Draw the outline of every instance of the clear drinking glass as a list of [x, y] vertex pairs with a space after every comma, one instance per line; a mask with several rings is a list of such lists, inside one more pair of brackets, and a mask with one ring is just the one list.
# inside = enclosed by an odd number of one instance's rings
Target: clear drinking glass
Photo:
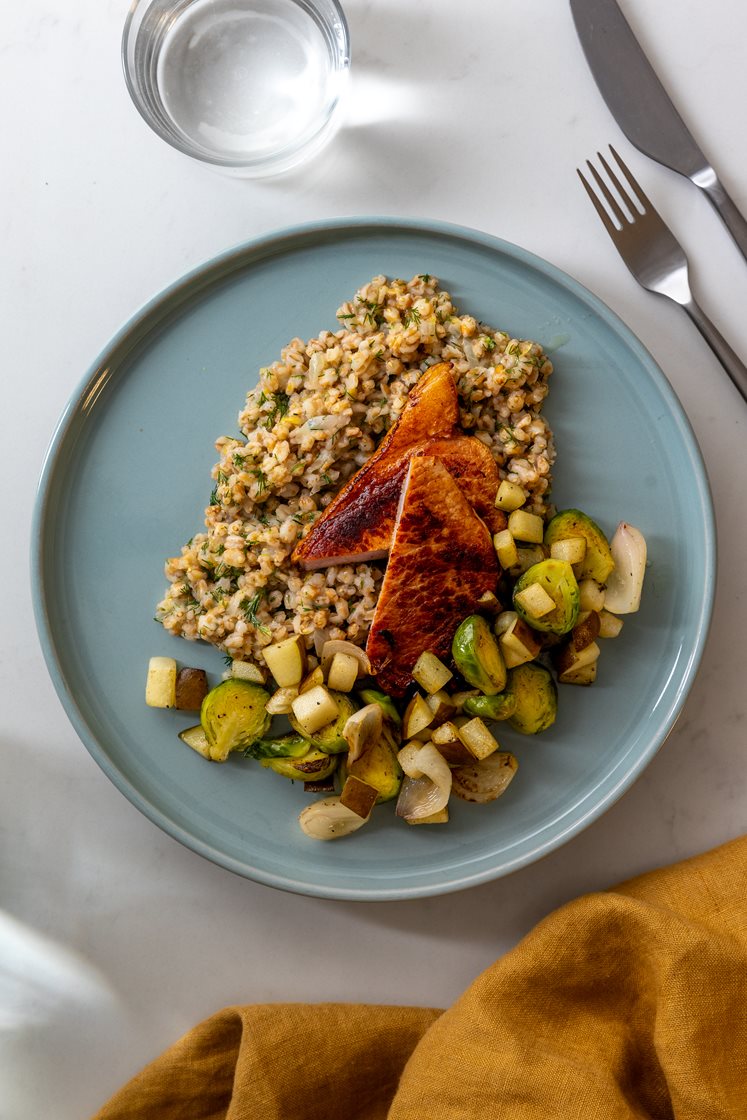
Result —
[[286, 171], [319, 150], [333, 134], [350, 64], [349, 30], [338, 0], [134, 0], [123, 31], [122, 56], [126, 83], [137, 109], [152, 129], [175, 148], [213, 167], [235, 175], [254, 177]]

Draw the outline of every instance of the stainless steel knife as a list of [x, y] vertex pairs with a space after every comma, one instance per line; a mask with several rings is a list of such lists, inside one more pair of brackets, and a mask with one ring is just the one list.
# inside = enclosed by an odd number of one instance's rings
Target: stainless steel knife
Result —
[[569, 0], [574, 20], [587, 61], [605, 102], [628, 139], [644, 154], [688, 178], [704, 192], [721, 217], [743, 255], [747, 261], [747, 221], [725, 190], [715, 171], [691, 134], [658, 78], [615, 0]]

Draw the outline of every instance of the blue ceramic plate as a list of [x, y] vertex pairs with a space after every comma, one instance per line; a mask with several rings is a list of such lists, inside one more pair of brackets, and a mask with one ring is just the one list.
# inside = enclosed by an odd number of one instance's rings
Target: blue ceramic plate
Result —
[[[688, 421], [662, 373], [635, 337], [599, 300], [553, 266], [503, 241], [459, 227], [384, 219], [355, 219], [289, 230], [252, 242], [198, 269], [149, 304], [121, 331], [91, 370], [59, 423], [44, 467], [35, 518], [33, 568], [38, 625], [49, 669], [72, 723], [97, 762], [128, 799], [169, 834], [220, 865], [267, 884], [312, 895], [356, 899], [410, 898], [451, 891], [492, 879], [539, 858], [593, 821], [624, 792], [660, 747], [680, 711], [703, 651], [714, 589], [714, 526], [705, 470]], [[449, 826], [412, 829], [395, 820], [391, 806], [377, 810], [370, 825], [347, 841], [323, 845], [306, 838], [295, 823], [308, 799], [302, 789], [241, 758], [211, 766], [177, 740], [177, 732], [195, 718], [144, 707], [143, 690], [149, 656], [163, 654], [206, 668], [216, 681], [224, 667], [216, 650], [169, 637], [151, 618], [164, 589], [163, 564], [199, 526], [210, 491], [215, 437], [236, 431], [236, 417], [258, 368], [271, 362], [291, 336], [311, 337], [324, 327], [336, 329], [335, 309], [374, 274], [409, 277], [422, 271], [437, 275], [463, 311], [548, 347], [556, 366], [547, 408], [559, 449], [554, 495], [558, 505], [583, 507], [611, 534], [620, 518], [639, 526], [648, 539], [650, 563], [642, 610], [629, 618], [620, 638], [605, 645], [598, 680], [591, 689], [563, 688], [558, 723], [536, 740], [501, 731], [501, 742], [519, 757], [519, 774], [504, 798], [490, 806], [455, 804]]]

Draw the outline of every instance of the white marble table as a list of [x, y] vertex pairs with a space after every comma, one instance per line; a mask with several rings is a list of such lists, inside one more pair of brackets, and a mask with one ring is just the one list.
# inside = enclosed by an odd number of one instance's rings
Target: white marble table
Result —
[[[4, 524], [3, 699], [0, 763], [0, 1115], [6, 1120], [79, 1120], [190, 1025], [227, 1003], [281, 1000], [358, 1000], [448, 1005], [476, 975], [555, 906], [581, 893], [708, 848], [742, 832], [747, 822], [745, 699], [747, 409], [694, 329], [678, 310], [639, 289], [614, 253], [576, 181], [574, 166], [608, 140], [618, 145], [691, 252], [696, 289], [736, 349], [747, 357], [747, 266], [696, 189], [631, 149], [595, 90], [563, 0], [412, 0], [346, 0], [354, 43], [354, 78], [345, 126], [319, 163], [277, 180], [250, 183], [223, 178], [193, 164], [152, 136], [128, 102], [120, 72], [119, 37], [127, 0], [31, 0], [6, 8], [2, 36], [5, 169], [1, 181], [3, 223], [3, 520]], [[101, 773], [71, 729], [46, 674], [32, 619], [26, 556], [35, 483], [54, 421], [91, 360], [134, 309], [183, 272], [226, 247], [287, 223], [364, 212], [453, 220], [489, 231], [541, 254], [595, 291], [631, 326], [665, 369], [691, 419], [709, 469], [719, 526], [719, 575], [713, 627], [699, 675], [677, 728], [645, 774], [611, 811], [561, 850], [505, 879], [456, 896], [412, 903], [344, 904], [289, 895], [242, 880], [186, 851], [137, 812]], [[625, 9], [743, 211], [747, 211], [747, 147], [745, 136], [747, 8], [742, 1], [624, 0]], [[335, 967], [318, 970], [318, 945], [334, 946]]]

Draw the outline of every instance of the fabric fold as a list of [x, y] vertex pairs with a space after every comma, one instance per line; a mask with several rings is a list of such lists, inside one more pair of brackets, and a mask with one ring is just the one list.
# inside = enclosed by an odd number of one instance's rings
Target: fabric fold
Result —
[[747, 837], [706, 854], [567, 904], [540, 923], [520, 944], [483, 973], [448, 1012], [417, 1008], [335, 1004], [318, 1005], [286, 1004], [228, 1008], [200, 1024], [120, 1091], [94, 1120], [182, 1120], [385, 1120], [549, 1120], [743, 1120], [747, 1115]]

